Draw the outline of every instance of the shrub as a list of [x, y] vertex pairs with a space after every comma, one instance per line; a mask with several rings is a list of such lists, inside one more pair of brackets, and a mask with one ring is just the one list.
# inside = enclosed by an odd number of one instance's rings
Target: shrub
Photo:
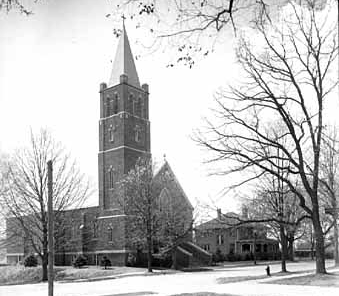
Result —
[[82, 255], [78, 255], [75, 260], [74, 259], [73, 266], [76, 268], [80, 268], [85, 265], [87, 264], [87, 260], [86, 257], [85, 257]]
[[104, 269], [107, 269], [108, 266], [111, 266], [111, 262], [106, 256], [102, 256], [104, 257], [101, 259], [100, 265], [104, 267]]
[[130, 253], [129, 252], [127, 260], [127, 264], [126, 265], [131, 267], [135, 267], [136, 265], [136, 256], [134, 254]]
[[215, 257], [216, 255], [216, 261], [219, 262], [225, 261], [225, 257], [222, 253], [220, 249], [218, 248], [216, 251]]
[[36, 267], [38, 265], [38, 261], [36, 257], [32, 254], [28, 255], [24, 260], [24, 266], [27, 267]]

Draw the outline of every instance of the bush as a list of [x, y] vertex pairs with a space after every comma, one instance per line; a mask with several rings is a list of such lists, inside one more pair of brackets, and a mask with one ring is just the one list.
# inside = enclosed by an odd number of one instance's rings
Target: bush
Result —
[[38, 265], [38, 261], [36, 257], [32, 254], [30, 255], [28, 255], [24, 260], [24, 266], [27, 267], [36, 267]]
[[111, 262], [106, 256], [102, 256], [104, 257], [101, 259], [100, 265], [104, 267], [106, 270], [108, 266], [111, 266]]
[[85, 257], [82, 255], [78, 255], [73, 263], [73, 266], [76, 268], [81, 268], [81, 267], [86, 265], [87, 264], [87, 260], [86, 257]]
[[127, 264], [126, 265], [131, 267], [135, 267], [136, 265], [136, 256], [134, 254], [130, 253], [129, 252], [127, 260]]

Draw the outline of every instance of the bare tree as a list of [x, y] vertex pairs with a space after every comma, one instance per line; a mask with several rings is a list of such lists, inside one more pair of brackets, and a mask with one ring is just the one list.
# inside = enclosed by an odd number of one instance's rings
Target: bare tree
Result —
[[[243, 28], [251, 27], [257, 15], [265, 14], [270, 16], [273, 21], [277, 20], [281, 8], [285, 6], [291, 1], [305, 5], [311, 0], [201, 0], [188, 1], [167, 0], [120, 0], [117, 5], [114, 5], [112, 14], [105, 15], [116, 20], [121, 16], [131, 19], [138, 29], [148, 32], [154, 43], [145, 45], [148, 50], [153, 51], [162, 47], [168, 49], [174, 49], [172, 54], [175, 58], [170, 61], [168, 65], [172, 67], [177, 63], [183, 63], [191, 68], [200, 57], [204, 57], [214, 52], [216, 42], [228, 42], [232, 37], [237, 35]], [[316, 9], [323, 9], [329, 0], [313, 0]], [[120, 34], [120, 29], [113, 29], [116, 35]], [[120, 28], [120, 19], [118, 22]]]
[[[17, 0], [0, 0], [0, 12], [2, 10], [8, 13], [10, 11], [15, 10], [25, 15], [29, 15], [33, 13], [32, 12], [29, 8], [26, 7], [27, 3], [22, 3], [25, 1]], [[36, 2], [38, 1], [33, 1]]]
[[146, 245], [148, 260], [148, 271], [152, 272], [152, 254], [156, 248], [160, 254], [172, 253], [173, 267], [178, 268], [176, 255], [177, 247], [184, 241], [191, 240], [193, 220], [192, 214], [193, 208], [186, 205], [187, 200], [183, 200], [182, 192], [178, 188], [173, 175], [166, 169], [161, 169], [154, 176], [154, 171], [152, 161], [148, 158], [139, 158], [134, 168], [120, 181], [119, 202], [128, 218], [128, 241], [130, 245], [137, 248]]
[[158, 195], [159, 217], [160, 224], [158, 236], [160, 251], [162, 253], [170, 252], [172, 259], [172, 266], [175, 270], [179, 268], [178, 260], [177, 259], [178, 248], [183, 242], [192, 241], [192, 235], [194, 218], [192, 213], [193, 209], [189, 202], [187, 202], [178, 188], [173, 175], [160, 171], [155, 177], [156, 180], [161, 183], [161, 190]]
[[322, 150], [321, 168], [320, 177], [320, 192], [323, 197], [324, 201], [324, 205], [329, 211], [333, 219], [332, 226], [333, 224], [334, 259], [335, 261], [335, 265], [339, 265], [338, 240], [338, 227], [337, 223], [338, 219], [338, 205], [337, 198], [339, 187], [339, 174], [338, 170], [339, 162], [339, 142], [338, 133], [336, 127], [329, 127], [326, 134], [324, 138], [324, 146]]
[[141, 245], [145, 244], [147, 249], [148, 271], [152, 273], [152, 262], [153, 242], [157, 235], [159, 228], [158, 204], [156, 196], [158, 191], [158, 184], [153, 181], [153, 168], [152, 161], [148, 158], [139, 158], [134, 168], [129, 171], [119, 182], [119, 198], [118, 202], [122, 207], [124, 212], [128, 218], [128, 243], [133, 246]]
[[[214, 152], [216, 156], [210, 161], [225, 161], [228, 168], [224, 173], [247, 172], [246, 177], [238, 186], [267, 175], [271, 175], [278, 179], [298, 198], [299, 204], [312, 220], [316, 242], [316, 273], [325, 273], [324, 244], [324, 236], [319, 211], [319, 182], [320, 158], [323, 139], [324, 113], [324, 101], [338, 84], [338, 79], [331, 80], [330, 76], [338, 54], [336, 23], [327, 23], [331, 20], [322, 13], [318, 13], [311, 4], [305, 7], [290, 4], [282, 22], [277, 27], [264, 15], [256, 21], [257, 39], [260, 43], [260, 49], [256, 49], [244, 37], [240, 43], [237, 54], [247, 78], [239, 88], [231, 87], [229, 92], [220, 92], [216, 99], [217, 105], [216, 115], [219, 121], [215, 123], [209, 123], [207, 136], [201, 133], [196, 139], [201, 145]], [[278, 133], [270, 127], [273, 117], [282, 122], [282, 128]], [[302, 191], [295, 184], [298, 179], [302, 185]], [[278, 148], [281, 153], [278, 157], [275, 152]]]
[[293, 260], [293, 245], [295, 240], [304, 235], [303, 226], [303, 221], [307, 218], [311, 218], [304, 214], [306, 213], [299, 207], [298, 198], [285, 186], [283, 186], [282, 182], [277, 178], [268, 175], [261, 179], [257, 187], [254, 199], [248, 199], [245, 204], [249, 210], [250, 220], [267, 220], [265, 224], [271, 235], [277, 238], [280, 243], [282, 252], [281, 261], [281, 268], [282, 272], [287, 272], [286, 263], [287, 260]]
[[[47, 130], [41, 130], [39, 134], [35, 135], [31, 132], [31, 137], [30, 146], [16, 151], [6, 163], [6, 167], [3, 171], [3, 176], [2, 181], [4, 186], [0, 196], [1, 208], [7, 219], [6, 225], [7, 243], [7, 247], [23, 244], [25, 250], [33, 250], [41, 258], [43, 270], [42, 280], [47, 280], [47, 263], [48, 249], [47, 226], [47, 161], [52, 160], [54, 165], [53, 198], [54, 217], [59, 228], [66, 227], [65, 222], [62, 215], [64, 210], [81, 206], [88, 196], [89, 192], [89, 184], [79, 170], [76, 164], [64, 150], [60, 143], [56, 142]], [[60, 229], [56, 229], [57, 234]]]

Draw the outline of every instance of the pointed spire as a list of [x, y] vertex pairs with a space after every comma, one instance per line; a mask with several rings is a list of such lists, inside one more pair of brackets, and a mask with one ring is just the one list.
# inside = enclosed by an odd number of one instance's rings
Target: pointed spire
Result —
[[121, 35], [119, 41], [113, 65], [110, 79], [108, 85], [109, 87], [115, 85], [120, 84], [120, 76], [124, 74], [128, 76], [128, 84], [132, 85], [136, 87], [140, 88], [140, 84], [133, 57], [125, 26], [124, 17], [123, 17], [123, 27]]

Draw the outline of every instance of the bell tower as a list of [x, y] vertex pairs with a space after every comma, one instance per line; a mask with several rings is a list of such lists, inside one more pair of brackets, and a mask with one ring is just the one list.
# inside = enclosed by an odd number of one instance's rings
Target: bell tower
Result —
[[123, 24], [123, 29], [119, 41], [113, 65], [110, 79], [107, 85], [105, 82], [100, 85], [100, 109], [99, 132], [99, 152], [98, 156], [99, 184], [99, 205], [102, 210], [119, 210], [119, 205], [117, 201], [117, 184], [121, 178], [133, 168], [138, 158], [146, 155], [150, 156], [150, 133], [149, 110], [149, 90], [147, 84], [140, 85], [139, 78], [136, 69], [125, 26]]

